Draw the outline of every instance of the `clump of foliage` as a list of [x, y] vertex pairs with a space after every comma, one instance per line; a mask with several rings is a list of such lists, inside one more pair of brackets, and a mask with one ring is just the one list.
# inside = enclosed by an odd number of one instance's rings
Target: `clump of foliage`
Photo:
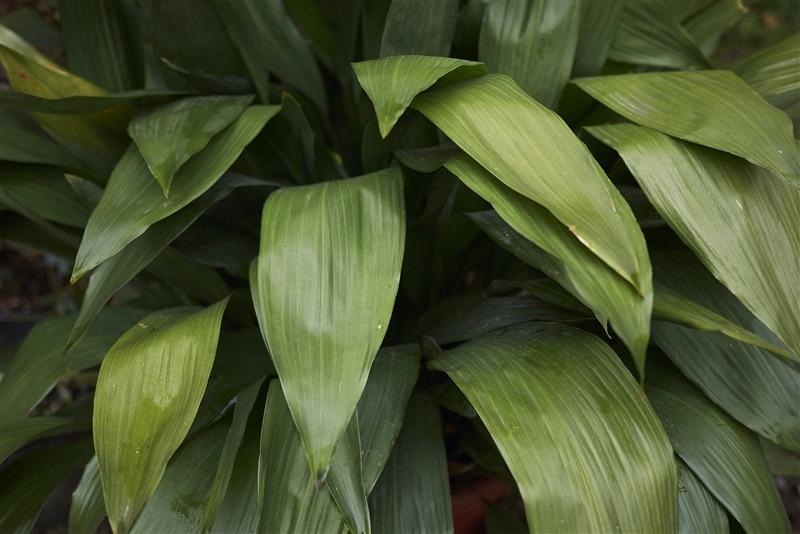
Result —
[[[70, 531], [91, 533], [106, 515], [114, 532], [436, 532], [453, 530], [450, 487], [492, 474], [505, 480], [524, 505], [524, 518], [494, 508], [491, 521], [547, 532], [789, 531], [789, 526], [761, 447], [800, 452], [800, 152], [795, 134], [800, 112], [800, 37], [797, 33], [732, 64], [710, 64], [719, 36], [745, 13], [740, 2], [397, 0], [208, 0], [60, 0], [57, 30], [24, 10], [10, 14], [0, 27], [0, 58], [12, 89], [0, 92], [1, 237], [72, 261], [72, 282], [85, 283], [78, 314], [41, 320], [2, 370], [0, 401], [4, 467], [0, 473], [1, 530], [29, 531], [47, 495], [64, 477], [83, 470], [70, 509]], [[29, 414], [56, 383], [76, 378], [96, 384], [92, 394], [45, 417]], [[58, 446], [29, 450], [26, 445], [44, 436], [66, 436]]]

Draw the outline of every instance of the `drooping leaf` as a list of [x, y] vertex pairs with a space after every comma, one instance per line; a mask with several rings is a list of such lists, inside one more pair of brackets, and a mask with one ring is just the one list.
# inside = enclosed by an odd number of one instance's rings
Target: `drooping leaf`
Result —
[[756, 436], [719, 409], [676, 372], [668, 368], [648, 369], [647, 397], [662, 420], [675, 452], [748, 533], [763, 532], [790, 532], [788, 519], [771, 477]]
[[678, 530], [679, 534], [704, 533], [729, 533], [728, 517], [724, 509], [703, 484], [681, 460], [677, 459], [679, 486], [678, 500], [679, 506], [679, 523]]
[[448, 373], [474, 406], [492, 436], [519, 486], [525, 505], [529, 528], [533, 531], [674, 531], [677, 526], [677, 481], [673, 455], [663, 428], [632, 377], [608, 345], [586, 332], [558, 324], [521, 325], [468, 342], [432, 360], [430, 366]]
[[656, 209], [713, 274], [796, 353], [800, 355], [800, 286], [797, 282], [800, 248], [786, 245], [800, 242], [800, 189], [776, 178], [770, 173], [731, 155], [684, 142], [636, 125], [627, 124], [589, 128], [590, 133], [618, 151]]
[[19, 533], [31, 532], [39, 513], [47, 498], [58, 485], [71, 474], [78, 471], [92, 457], [91, 441], [86, 438], [77, 440], [55, 447], [32, 451], [4, 468], [0, 475], [0, 531]]
[[207, 146], [212, 137], [238, 119], [254, 98], [250, 96], [200, 96], [180, 99], [136, 115], [128, 125], [127, 131], [136, 144], [150, 171], [164, 190], [164, 197], [168, 196], [173, 178], [178, 169], [192, 157]]
[[411, 107], [421, 112], [476, 161], [507, 186], [546, 208], [588, 248], [632, 284], [641, 295], [648, 295], [650, 282], [649, 265], [643, 237], [629, 208], [587, 149], [558, 116], [529, 97], [508, 77], [501, 75], [485, 75], [445, 86], [417, 96]]
[[[719, 406], [748, 428], [784, 446], [800, 450], [800, 422], [797, 418], [797, 399], [800, 395], [800, 361], [763, 350], [756, 344], [750, 344], [716, 333], [693, 330], [658, 321], [653, 324], [653, 339], [679, 369], [700, 389]], [[759, 321], [728, 291], [713, 278], [685, 248], [665, 248], [654, 254], [657, 279], [680, 295], [691, 295], [692, 299], [747, 329], [768, 343], [782, 345], [768, 329]]]
[[629, 0], [625, 4], [622, 16], [608, 54], [609, 59], [627, 63], [676, 68], [680, 69], [705, 65], [705, 59], [688, 33], [681, 25], [678, 17], [673, 15], [668, 8], [669, 2], [662, 0]]
[[335, 447], [355, 410], [370, 368], [387, 328], [397, 290], [402, 259], [405, 227], [401, 172], [394, 168], [357, 178], [281, 190], [271, 195], [264, 206], [256, 282], [251, 285], [261, 328], [307, 452], [310, 466], [319, 484], [323, 481]]
[[535, 2], [521, 2], [514, 0], [488, 2], [481, 29], [479, 47], [479, 60], [485, 63], [490, 72], [506, 74], [512, 77], [526, 93], [545, 106], [552, 109], [557, 108], [563, 89], [569, 79], [578, 42], [581, 16], [581, 3], [577, 0], [539, 0]]
[[71, 316], [49, 319], [39, 322], [28, 335], [11, 363], [4, 371], [0, 393], [0, 420], [11, 421], [23, 418], [44, 397], [60, 377], [70, 372], [77, 372], [99, 364], [108, 350], [121, 334], [147, 313], [130, 307], [104, 310], [87, 333], [83, 343], [68, 355], [63, 356], [63, 348], [75, 319]]
[[181, 533], [191, 534], [199, 532], [217, 467], [230, 424], [229, 418], [226, 418], [192, 436], [177, 450], [167, 465], [163, 477], [155, 491], [141, 511], [131, 532], [135, 534], [149, 534], [158, 532]]
[[41, 436], [51, 435], [55, 432], [65, 433], [71, 430], [74, 431], [79, 429], [73, 420], [62, 417], [25, 417], [14, 420], [9, 420], [4, 417], [0, 423], [0, 462], [4, 461], [14, 452], [26, 444]]
[[414, 345], [403, 345], [380, 349], [373, 363], [367, 382], [357, 408], [361, 444], [362, 466], [362, 475], [365, 493], [370, 493], [386, 465], [396, 439], [401, 429], [407, 402], [417, 379], [420, 355], [418, 347]]
[[372, 102], [377, 115], [379, 129], [382, 137], [386, 137], [417, 95], [434, 85], [437, 81], [450, 82], [487, 73], [485, 65], [477, 62], [441, 57], [415, 56], [396, 56], [381, 59], [354, 63], [353, 68], [362, 87]]
[[741, 156], [751, 162], [774, 172], [796, 187], [800, 186], [800, 152], [793, 138], [791, 121], [787, 115], [769, 104], [738, 77], [729, 71], [712, 70], [691, 72], [666, 72], [622, 75], [580, 79], [575, 81], [578, 86], [605, 105], [632, 121], [672, 136]]
[[245, 0], [234, 2], [215, 0], [214, 5], [228, 29], [228, 33], [242, 55], [252, 79], [259, 91], [262, 103], [268, 103], [268, 85], [269, 71], [273, 72], [291, 87], [295, 87], [307, 97], [324, 113], [328, 108], [321, 74], [310, 49], [281, 2], [266, 2], [254, 0]]
[[[89, 271], [121, 250], [154, 223], [171, 215], [197, 198], [214, 184], [236, 159], [244, 148], [279, 110], [278, 106], [250, 106], [238, 119], [210, 141], [203, 151], [180, 168], [173, 180], [170, 197], [166, 200], [162, 190], [152, 176], [136, 145], [132, 144], [116, 166], [102, 197], [89, 220], [76, 260], [72, 278], [73, 283]], [[131, 206], [140, 206], [135, 211]]]
[[[768, 47], [762, 49], [734, 63], [730, 68], [771, 104], [786, 111], [800, 103], [800, 56], [796, 52], [800, 46], [800, 32], [795, 32], [784, 39]], [[795, 114], [792, 118], [796, 120], [800, 118]]]
[[605, 63], [626, 4], [625, 0], [613, 0], [605, 2], [582, 2], [580, 6], [581, 17], [577, 47], [572, 68], [572, 77], [597, 75]]
[[204, 507], [200, 531], [204, 533], [208, 532], [213, 524], [221, 503], [224, 500], [233, 471], [237, 452], [240, 448], [250, 414], [257, 398], [263, 381], [257, 380], [238, 392], [233, 418], [221, 451], [219, 463]]
[[66, 54], [70, 71], [91, 81], [111, 92], [116, 92], [141, 88], [144, 83], [144, 68], [141, 49], [137, 45], [135, 33], [138, 29], [138, 21], [135, 17], [136, 13], [122, 0], [104, 0], [98, 3], [92, 0], [72, 0], [59, 5], [59, 21], [63, 36]]
[[35, 163], [52, 165], [71, 170], [74, 172], [84, 168], [82, 163], [43, 131], [30, 115], [22, 111], [15, 110], [10, 107], [3, 106], [0, 110], [0, 122], [3, 126], [0, 130], [0, 160], [24, 163]]
[[405, 0], [392, 0], [383, 27], [380, 57], [403, 55], [438, 56], [449, 56], [450, 47], [456, 27], [459, 5], [458, 0], [427, 0], [412, 2]]
[[87, 463], [77, 487], [73, 490], [69, 513], [69, 532], [95, 532], [99, 524], [106, 514], [99, 468], [96, 456], [93, 456], [91, 460]]
[[523, 260], [546, 272], [591, 309], [605, 329], [609, 320], [634, 356], [640, 373], [644, 370], [645, 351], [649, 337], [649, 326], [652, 303], [652, 289], [649, 270], [649, 258], [643, 256], [648, 266], [642, 274], [642, 295], [593, 253], [545, 208], [501, 183], [467, 156], [460, 154], [449, 159], [445, 166], [459, 177], [468, 186], [490, 202], [511, 227], [501, 224], [489, 213], [471, 215], [481, 228]]
[[259, 476], [258, 488], [260, 516], [257, 533], [285, 532], [346, 532], [347, 528], [327, 486], [323, 485], [316, 489], [300, 435], [297, 431], [279, 381], [274, 379], [270, 384], [262, 426], [260, 455], [258, 468]]
[[117, 341], [105, 357], [98, 376], [93, 420], [95, 448], [103, 482], [104, 495], [110, 523], [115, 532], [129, 532], [136, 518], [162, 478], [167, 462], [184, 439], [195, 416], [211, 370], [217, 345], [222, 314], [227, 303], [227, 299], [201, 311], [191, 308], [178, 308], [156, 312], [144, 318]]
[[403, 424], [385, 468], [378, 479], [369, 500], [375, 532], [426, 532], [453, 533], [453, 523], [450, 490], [447, 475], [447, 462], [440, 416], [437, 407], [428, 396], [416, 394], [409, 399]]

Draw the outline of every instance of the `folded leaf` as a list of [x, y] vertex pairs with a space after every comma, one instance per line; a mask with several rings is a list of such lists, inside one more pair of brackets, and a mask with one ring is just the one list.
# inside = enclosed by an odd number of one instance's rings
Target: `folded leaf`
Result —
[[770, 105], [737, 76], [729, 71], [712, 71], [646, 73], [581, 79], [574, 81], [578, 86], [605, 105], [632, 121], [675, 137], [738, 155], [777, 174], [796, 187], [800, 187], [800, 152], [794, 140], [791, 120], [786, 114]]
[[222, 316], [227, 299], [201, 311], [191, 308], [177, 308], [156, 312], [146, 317], [121, 337], [108, 352], [100, 369], [95, 396], [93, 421], [95, 448], [103, 482], [103, 489], [109, 520], [115, 532], [122, 533], [129, 532], [137, 516], [160, 482], [167, 463], [186, 436], [201, 400], [214, 360]]
[[678, 528], [677, 480], [673, 454], [661, 424], [631, 375], [608, 345], [589, 333], [562, 325], [542, 323], [515, 327], [485, 336], [446, 352], [429, 363], [433, 368], [447, 372], [473, 405], [495, 441], [518, 485], [524, 501], [529, 528], [535, 532], [598, 532], [602, 531], [669, 532]]

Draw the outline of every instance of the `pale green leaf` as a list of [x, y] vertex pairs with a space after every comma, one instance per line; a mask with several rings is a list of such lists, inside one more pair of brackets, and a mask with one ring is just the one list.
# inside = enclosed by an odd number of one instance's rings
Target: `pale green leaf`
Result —
[[642, 296], [650, 292], [650, 271], [644, 239], [628, 206], [584, 145], [558, 116], [529, 97], [507, 76], [494, 74], [478, 77], [445, 86], [420, 95], [414, 101], [412, 107], [421, 112], [484, 168], [511, 189], [541, 205], [550, 212], [588, 248], [634, 286]]
[[169, 216], [188, 204], [210, 188], [234, 162], [245, 147], [260, 131], [269, 119], [279, 111], [278, 106], [251, 106], [233, 123], [213, 138], [202, 152], [182, 166], [173, 180], [170, 197], [165, 199], [162, 189], [153, 178], [136, 145], [132, 143], [115, 168], [102, 197], [89, 220], [76, 260], [72, 278], [73, 283], [89, 271], [118, 252], [143, 233], [154, 223]]
[[459, 8], [459, 0], [392, 0], [385, 20], [380, 53], [381, 57], [404, 55], [437, 56], [449, 56], [450, 46], [455, 32]]
[[678, 498], [679, 508], [679, 523], [678, 534], [684, 534], [705, 533], [710, 534], [725, 534], [730, 533], [727, 514], [720, 504], [709, 492], [702, 483], [679, 458], [676, 462], [678, 466], [679, 488]]
[[0, 380], [0, 420], [10, 421], [25, 417], [56, 383], [59, 378], [70, 372], [77, 372], [99, 364], [113, 343], [137, 320], [145, 315], [145, 311], [129, 308], [117, 308], [103, 311], [89, 330], [81, 345], [67, 355], [62, 352], [75, 319], [71, 316], [44, 320], [39, 322], [28, 335], [11, 363], [5, 370]]
[[265, 534], [276, 532], [311, 532], [342, 533], [348, 531], [333, 498], [325, 483], [316, 489], [300, 435], [296, 429], [279, 381], [275, 380], [270, 383], [262, 425], [261, 444], [258, 469], [259, 477], [258, 488], [260, 516], [257, 532]]
[[376, 111], [381, 136], [385, 138], [417, 95], [433, 86], [438, 80], [446, 83], [487, 73], [486, 68], [482, 63], [443, 57], [413, 56], [396, 56], [375, 60], [353, 63], [353, 68], [362, 87], [371, 100]]
[[712, 403], [676, 372], [667, 368], [648, 369], [647, 397], [662, 420], [675, 452], [748, 533], [773, 532], [790, 532], [788, 520], [776, 488], [771, 477], [756, 435], [738, 423]]
[[[788, 112], [793, 106], [797, 106], [800, 101], [800, 55], [798, 51], [800, 47], [800, 32], [796, 32], [771, 46], [762, 49], [733, 64], [730, 68], [771, 104]], [[793, 118], [798, 119], [797, 114]]]
[[[634, 356], [640, 372], [644, 370], [645, 351], [649, 337], [649, 326], [652, 303], [652, 288], [650, 278], [649, 258], [643, 255], [647, 271], [641, 274], [641, 294], [584, 245], [578, 237], [559, 221], [547, 209], [503, 184], [462, 152], [452, 158], [444, 165], [468, 186], [491, 203], [498, 213], [514, 230], [499, 227], [490, 214], [473, 214], [473, 219], [499, 243], [512, 245], [516, 241], [525, 252], [514, 252], [525, 261], [543, 270], [590, 308], [605, 329], [609, 320]], [[627, 206], [620, 196], [618, 200], [621, 206]], [[517, 232], [525, 237], [515, 239]], [[527, 245], [527, 241], [531, 241], [536, 245]], [[629, 218], [634, 218], [628, 209]], [[609, 191], [617, 191], [609, 186]]]
[[453, 533], [452, 507], [447, 470], [447, 461], [441, 421], [437, 405], [427, 396], [415, 393], [409, 400], [403, 424], [385, 468], [378, 479], [369, 500], [375, 532], [410, 532]]
[[140, 513], [131, 532], [135, 534], [178, 533], [194, 534], [200, 531], [201, 525], [212, 485], [230, 424], [229, 419], [225, 418], [191, 437], [177, 450], [167, 465], [159, 485]]
[[401, 428], [407, 402], [418, 376], [420, 353], [416, 344], [381, 348], [373, 363], [367, 382], [357, 408], [361, 446], [362, 464], [362, 475], [365, 493], [369, 495], [385, 466]]
[[80, 480], [72, 495], [69, 513], [69, 533], [95, 532], [99, 524], [106, 514], [99, 468], [96, 456], [93, 456], [84, 469]]
[[70, 475], [80, 470], [83, 465], [88, 462], [92, 455], [91, 440], [84, 438], [54, 447], [32, 451], [4, 468], [0, 474], [0, 529], [3, 533], [26, 534], [31, 532], [38, 515], [47, 498], [58, 485]]
[[352, 416], [365, 384], [369, 369], [387, 329], [398, 287], [405, 234], [405, 224], [401, 174], [397, 167], [362, 177], [280, 190], [270, 196], [264, 206], [256, 282], [251, 287], [260, 325], [307, 452], [310, 466], [319, 484], [323, 482], [335, 447]]
[[626, 4], [626, 0], [610, 0], [605, 2], [587, 1], [582, 2], [580, 7], [581, 15], [577, 47], [572, 68], [572, 76], [589, 76], [598, 74], [605, 63]]
[[319, 68], [316, 63], [312, 51], [281, 2], [267, 2], [255, 0], [241, 0], [234, 2], [222, 0], [214, 0], [214, 5], [228, 29], [228, 33], [242, 55], [263, 103], [268, 103], [268, 90], [269, 71], [273, 72], [288, 86], [295, 87], [307, 97], [323, 112], [327, 110], [325, 88]]
[[[753, 344], [744, 343], [720, 334], [687, 329], [673, 324], [655, 322], [653, 326], [653, 340], [691, 381], [720, 407], [750, 429], [784, 446], [800, 450], [800, 424], [797, 400], [800, 396], [800, 360], [776, 357], [774, 351], [770, 353]], [[759, 321], [728, 291], [713, 278], [686, 249], [665, 248], [654, 254], [657, 280], [683, 295], [690, 295], [693, 300], [746, 328], [767, 342], [782, 345], [768, 329]]]
[[251, 96], [200, 96], [180, 99], [138, 114], [129, 123], [127, 131], [136, 144], [150, 171], [164, 190], [164, 197], [168, 196], [173, 178], [178, 169], [192, 157], [207, 146], [211, 138], [238, 119], [254, 98]]
[[496, 443], [518, 485], [524, 501], [529, 528], [535, 532], [597, 532], [601, 531], [662, 532], [675, 531], [678, 521], [677, 480], [672, 451], [661, 424], [631, 375], [608, 345], [589, 333], [557, 324], [535, 324], [516, 327], [480, 338], [449, 351], [431, 361], [430, 366], [448, 373], [474, 406]]
[[144, 70], [141, 47], [135, 33], [139, 30], [137, 14], [124, 0], [105, 0], [99, 3], [93, 0], [70, 0], [59, 5], [58, 18], [70, 72], [83, 77], [110, 91], [121, 91], [140, 88], [144, 83]]
[[670, 11], [669, 6], [677, 2], [661, 0], [627, 0], [622, 16], [608, 54], [609, 59], [621, 62], [682, 69], [683, 68], [705, 66], [705, 59], [688, 33], [681, 25], [677, 16]]
[[254, 405], [263, 382], [262, 380], [257, 380], [243, 389], [237, 394], [233, 418], [220, 455], [219, 464], [205, 504], [200, 531], [205, 533], [209, 531], [221, 504], [225, 497], [233, 471], [237, 452], [240, 448], [250, 414]]
[[109, 520], [116, 533], [129, 532], [136, 518], [162, 478], [167, 462], [186, 436], [206, 386], [216, 351], [222, 314], [227, 303], [227, 299], [201, 311], [192, 308], [177, 308], [156, 312], [144, 318], [117, 341], [107, 354], [100, 369], [95, 396], [94, 422], [94, 442], [103, 482], [104, 494]]
[[515, 0], [504, 0], [487, 3], [480, 34], [478, 59], [485, 63], [490, 72], [506, 74], [513, 78], [524, 91], [540, 103], [552, 109], [556, 109], [564, 87], [569, 79], [578, 42], [581, 16], [580, 0], [538, 0], [534, 2], [522, 2]]
[[632, 121], [672, 136], [741, 156], [751, 162], [774, 172], [796, 187], [800, 186], [800, 152], [794, 140], [791, 120], [787, 115], [769, 104], [731, 71], [714, 70], [693, 72], [666, 72], [622, 75], [580, 79], [575, 81], [578, 86], [603, 104]]
[[776, 178], [772, 174], [737, 157], [675, 139], [650, 129], [630, 124], [589, 128], [590, 133], [618, 151], [656, 209], [715, 276], [796, 353], [800, 353], [800, 286], [797, 282], [800, 269], [800, 247], [788, 245], [800, 241], [800, 189]]

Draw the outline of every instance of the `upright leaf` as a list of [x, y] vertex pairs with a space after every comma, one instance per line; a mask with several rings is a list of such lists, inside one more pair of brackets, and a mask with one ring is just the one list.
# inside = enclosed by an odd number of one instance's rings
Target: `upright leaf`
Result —
[[307, 451], [310, 466], [318, 485], [324, 481], [334, 450], [356, 408], [370, 368], [387, 328], [398, 287], [405, 231], [401, 172], [395, 168], [357, 178], [281, 190], [270, 195], [264, 207], [256, 283], [251, 287], [260, 325], [280, 378], [287, 401]]
[[800, 188], [776, 179], [772, 174], [733, 156], [672, 138], [647, 128], [627, 124], [589, 128], [591, 133], [619, 152], [654, 206], [715, 276], [794, 351], [800, 354], [800, 286], [797, 282], [800, 259], [800, 247], [786, 245], [800, 241]]
[[128, 126], [128, 133], [136, 144], [150, 171], [164, 190], [164, 197], [168, 196], [173, 177], [178, 169], [191, 157], [206, 147], [212, 137], [238, 119], [252, 100], [251, 96], [201, 96], [181, 99], [139, 114], [133, 118]]
[[495, 441], [522, 493], [529, 527], [533, 531], [597, 532], [601, 531], [662, 532], [675, 531], [678, 522], [677, 481], [672, 451], [663, 428], [632, 377], [609, 346], [587, 332], [556, 324], [529, 324], [491, 334], [448, 351], [431, 362], [433, 368], [447, 372], [473, 405]]
[[665, 72], [609, 76], [576, 80], [577, 85], [605, 105], [632, 121], [675, 137], [738, 155], [777, 174], [796, 187], [800, 187], [800, 152], [794, 140], [791, 120], [786, 114], [770, 105], [737, 76], [729, 71], [715, 70], [691, 72]]
[[422, 0], [424, 1], [393, 0], [386, 16], [383, 33], [380, 55], [383, 57], [399, 55], [448, 56], [455, 29], [458, 16], [459, 4], [458, 0]]
[[69, 513], [69, 532], [95, 532], [98, 526], [106, 514], [99, 468], [95, 455], [86, 465], [78, 485], [73, 492]]
[[326, 484], [342, 516], [342, 519], [350, 531], [358, 534], [371, 532], [371, 523], [365, 488], [362, 475], [362, 462], [359, 423], [356, 411], [353, 416], [336, 448], [329, 473], [326, 479]]
[[156, 312], [146, 317], [121, 337], [110, 350], [103, 361], [98, 378], [93, 419], [95, 448], [103, 482], [103, 489], [109, 520], [115, 532], [122, 533], [129, 532], [137, 516], [160, 482], [168, 461], [186, 436], [206, 386], [216, 350], [222, 316], [227, 299], [199, 312], [191, 308], [178, 308]]
[[[758, 93], [774, 106], [788, 111], [793, 105], [796, 110], [800, 100], [800, 56], [796, 52], [800, 46], [800, 32], [796, 32], [776, 43], [744, 58], [731, 65], [731, 69]], [[796, 120], [800, 118], [796, 115], [791, 118]]]
[[578, 42], [581, 14], [581, 3], [577, 0], [538, 0], [534, 2], [522, 2], [515, 0], [488, 2], [481, 29], [479, 47], [479, 59], [485, 63], [490, 72], [497, 72], [511, 76], [525, 92], [542, 104], [552, 109], [557, 108], [563, 89], [569, 79]]
[[682, 461], [678, 459], [679, 492], [678, 497], [680, 515], [678, 533], [687, 534], [702, 532], [709, 533], [730, 533], [727, 514], [724, 509], [703, 484]]
[[581, 14], [577, 47], [572, 68], [572, 76], [589, 76], [598, 74], [606, 62], [607, 56], [620, 21], [626, 4], [626, 0], [613, 0], [605, 2], [598, 2], [589, 0], [581, 2], [580, 10]]
[[[117, 253], [143, 233], [154, 223], [178, 211], [210, 188], [234, 162], [245, 147], [260, 131], [269, 119], [279, 111], [278, 106], [251, 106], [238, 119], [210, 141], [203, 151], [182, 166], [173, 180], [170, 197], [165, 200], [163, 191], [153, 177], [135, 144], [131, 144], [125, 154], [116, 166], [100, 201], [89, 220], [75, 263], [72, 280], [76, 281], [90, 270]], [[130, 209], [136, 205], [140, 209]]]

